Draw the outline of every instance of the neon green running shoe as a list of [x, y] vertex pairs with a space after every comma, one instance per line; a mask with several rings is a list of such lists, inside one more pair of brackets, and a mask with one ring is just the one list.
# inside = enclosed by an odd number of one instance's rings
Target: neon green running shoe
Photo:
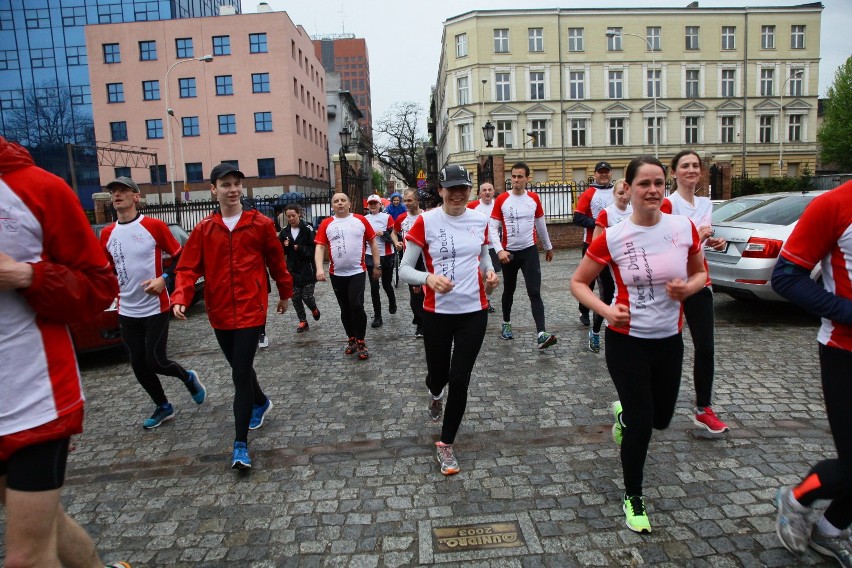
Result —
[[612, 428], [612, 437], [616, 444], [620, 446], [622, 442], [623, 434], [623, 427], [621, 421], [621, 416], [623, 411], [622, 406], [618, 399], [611, 404], [612, 411], [615, 421]]
[[626, 518], [626, 524], [629, 529], [638, 533], [651, 533], [651, 527], [646, 511], [643, 496], [630, 496], [624, 495], [623, 508]]

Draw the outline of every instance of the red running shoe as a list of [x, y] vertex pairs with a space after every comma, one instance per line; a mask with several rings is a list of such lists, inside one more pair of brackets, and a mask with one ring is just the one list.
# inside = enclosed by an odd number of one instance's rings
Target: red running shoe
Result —
[[694, 415], [693, 420], [697, 426], [706, 428], [710, 433], [719, 434], [729, 431], [729, 427], [717, 417], [717, 416], [710, 406], [702, 408], [699, 412]]

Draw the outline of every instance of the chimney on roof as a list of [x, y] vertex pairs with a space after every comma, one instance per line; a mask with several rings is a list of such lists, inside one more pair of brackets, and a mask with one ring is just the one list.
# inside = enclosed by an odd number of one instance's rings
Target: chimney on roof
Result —
[[260, 13], [269, 13], [273, 12], [272, 8], [265, 2], [259, 2], [257, 12]]
[[220, 5], [219, 8], [219, 16], [232, 15], [236, 15], [236, 8], [231, 5]]

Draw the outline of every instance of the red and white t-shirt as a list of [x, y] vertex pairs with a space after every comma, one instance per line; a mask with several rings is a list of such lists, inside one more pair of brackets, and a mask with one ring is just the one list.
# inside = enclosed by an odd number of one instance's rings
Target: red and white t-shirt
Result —
[[[663, 199], [660, 210], [664, 213], [686, 216], [692, 221], [696, 228], [706, 226], [712, 226], [712, 203], [709, 198], [694, 196], [694, 204], [689, 203], [678, 193], [676, 192]], [[711, 286], [709, 267], [705, 257], [704, 267], [708, 275], [705, 286]]]
[[537, 218], [544, 218], [544, 212], [538, 195], [530, 191], [526, 191], [521, 195], [517, 195], [512, 191], [506, 191], [495, 198], [491, 218], [497, 220], [502, 231], [501, 245], [503, 249], [510, 251], [519, 251], [530, 247], [536, 244], [535, 222]]
[[376, 236], [371, 224], [362, 215], [350, 213], [347, 217], [341, 218], [334, 216], [327, 218], [320, 224], [315, 237], [315, 243], [326, 246], [329, 250], [330, 262], [329, 273], [338, 276], [352, 276], [366, 271], [365, 256], [365, 244]]
[[399, 233], [400, 239], [404, 240], [405, 236], [422, 213], [423, 212], [413, 215], [407, 211], [398, 216], [394, 225], [395, 232]]
[[454, 284], [453, 290], [445, 294], [437, 293], [428, 286], [423, 286], [424, 294], [423, 309], [430, 312], [450, 314], [468, 313], [487, 309], [488, 301], [480, 271], [480, 256], [483, 244], [488, 244], [488, 219], [479, 213], [469, 210], [458, 216], [447, 215], [442, 208], [436, 208], [420, 215], [406, 235], [406, 239], [422, 248], [427, 272], [448, 277]]
[[139, 214], [134, 220], [127, 223], [112, 223], [101, 232], [100, 240], [116, 272], [120, 288], [119, 299], [119, 315], [140, 318], [159, 314], [170, 309], [169, 295], [165, 288], [158, 296], [145, 293], [142, 282], [162, 276], [162, 257], [164, 252], [175, 257], [180, 250], [180, 245], [163, 221]]
[[[493, 211], [494, 204], [494, 200], [489, 204], [484, 204], [479, 198], [478, 200], [472, 201], [467, 204], [467, 208], [477, 211], [485, 215], [487, 219], [490, 219]], [[488, 248], [492, 249], [495, 247], [491, 241]], [[488, 239], [491, 240], [492, 236]]]
[[[789, 261], [809, 270], [813, 269], [817, 262], [821, 262], [823, 283], [826, 290], [837, 296], [852, 300], [852, 182], [847, 182], [837, 188], [816, 198], [808, 205], [782, 250], [780, 254]], [[852, 351], [852, 326], [823, 318], [817, 338], [820, 343], [828, 346]]]
[[616, 291], [612, 305], [622, 304], [629, 307], [631, 316], [628, 326], [624, 328], [609, 327], [614, 331], [641, 338], [666, 338], [681, 332], [682, 324], [682, 304], [668, 296], [665, 287], [667, 282], [677, 278], [686, 280], [688, 276], [687, 267], [688, 257], [701, 252], [697, 231], [690, 220], [682, 216], [662, 215], [660, 221], [652, 227], [637, 226], [629, 218], [606, 230], [600, 238], [594, 240], [585, 254], [597, 263], [609, 265], [616, 285]]
[[632, 206], [629, 202], [624, 210], [619, 209], [617, 205], [614, 203], [600, 211], [596, 218], [596, 225], [606, 228], [616, 225], [629, 218], [632, 213]]
[[[392, 254], [393, 243], [380, 238], [385, 232], [388, 227], [393, 228], [394, 222], [393, 218], [387, 212], [381, 211], [375, 214], [369, 213], [364, 216], [370, 224], [376, 235], [381, 236], [377, 242], [380, 254], [380, 256], [384, 256]], [[373, 255], [369, 246], [366, 249], [366, 255]]]
[[[604, 187], [591, 186], [582, 193], [578, 199], [575, 211], [592, 218], [596, 220], [601, 211], [614, 202], [614, 189], [612, 185]], [[584, 243], [588, 244], [592, 242], [593, 229], [588, 228], [584, 228]]]

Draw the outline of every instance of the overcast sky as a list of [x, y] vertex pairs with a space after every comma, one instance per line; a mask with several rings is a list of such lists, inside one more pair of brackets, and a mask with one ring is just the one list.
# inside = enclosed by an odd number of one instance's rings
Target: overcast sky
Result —
[[[295, 24], [303, 26], [310, 35], [350, 33], [366, 39], [370, 59], [372, 106], [374, 121], [381, 117], [396, 101], [416, 101], [427, 113], [431, 87], [436, 82], [444, 20], [475, 9], [565, 8], [619, 7], [625, 5], [625, 0], [564, 0], [560, 1], [520, 0], [333, 0], [265, 0], [274, 11], [286, 11]], [[836, 69], [852, 54], [852, 43], [848, 34], [852, 33], [852, 0], [822, 0], [821, 59], [819, 70], [819, 95], [823, 97], [833, 80]], [[805, 4], [806, 0], [793, 2], [782, 0], [699, 0], [700, 7], [737, 6], [785, 6]], [[685, 7], [690, 0], [650, 0], [646, 3], [630, 2], [630, 6], [667, 7]], [[258, 0], [242, 0], [243, 13], [257, 12]]]

